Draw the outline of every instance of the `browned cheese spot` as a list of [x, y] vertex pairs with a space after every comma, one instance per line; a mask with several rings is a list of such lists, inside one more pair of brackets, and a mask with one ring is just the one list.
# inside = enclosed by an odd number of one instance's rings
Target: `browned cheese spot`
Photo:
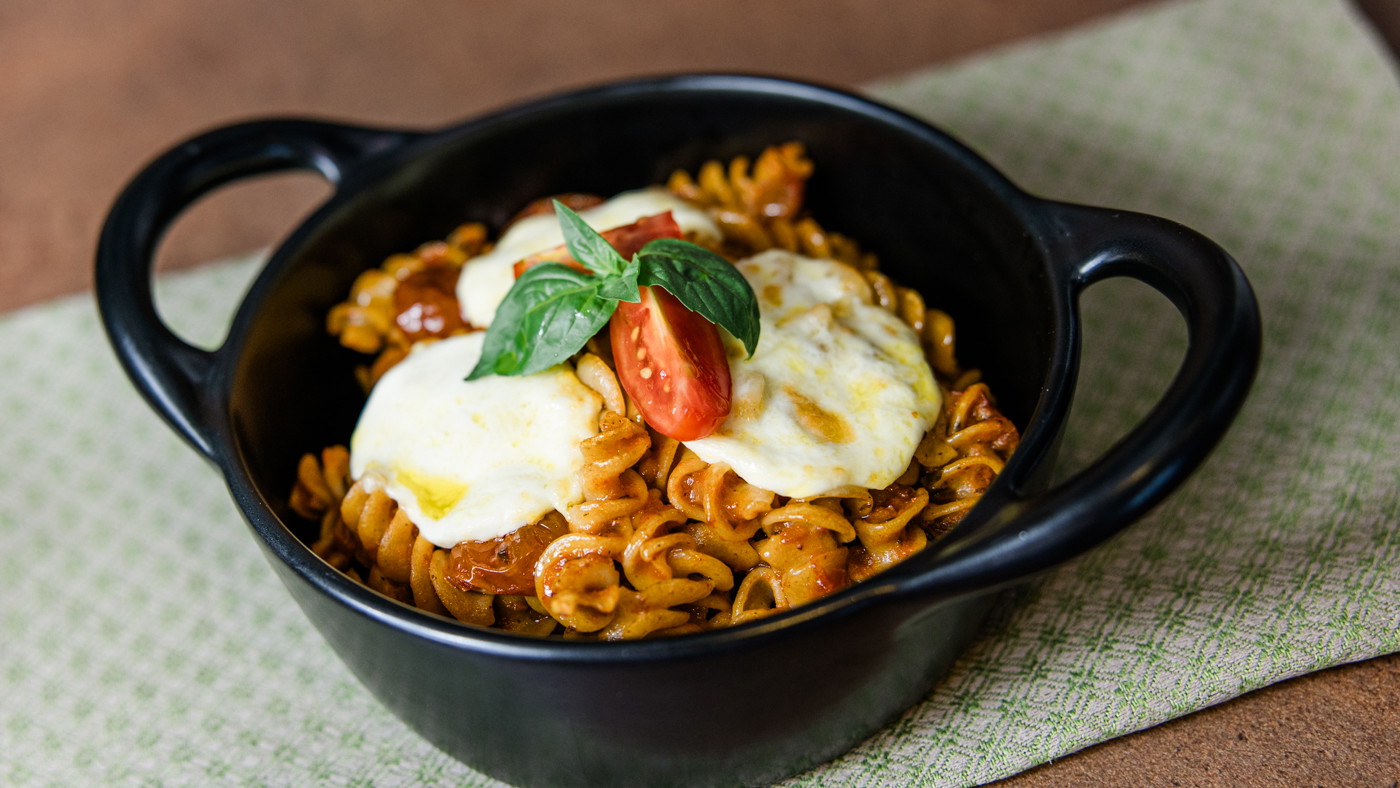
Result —
[[854, 430], [841, 415], [828, 411], [801, 393], [789, 386], [784, 386], [783, 391], [795, 404], [798, 423], [806, 431], [829, 442], [836, 443], [847, 443], [854, 440]]

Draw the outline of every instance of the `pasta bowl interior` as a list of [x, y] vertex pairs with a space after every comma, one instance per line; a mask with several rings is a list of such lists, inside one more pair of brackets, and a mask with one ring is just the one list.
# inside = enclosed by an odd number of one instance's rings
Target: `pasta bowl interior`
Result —
[[[385, 705], [437, 746], [488, 774], [519, 784], [756, 784], [790, 775], [842, 753], [925, 695], [973, 635], [995, 591], [1089, 549], [1149, 510], [1201, 462], [1228, 426], [1250, 385], [1259, 350], [1258, 316], [1249, 287], [1230, 257], [1204, 237], [1162, 219], [1043, 200], [1024, 193], [963, 145], [922, 122], [854, 95], [806, 84], [751, 76], [698, 75], [613, 84], [527, 104], [428, 134], [282, 118], [217, 129], [168, 152], [138, 175], [112, 208], [98, 253], [98, 298], [109, 337], [138, 389], [194, 450], [215, 464], [290, 594], [349, 666]], [[724, 627], [706, 627], [711, 612], [668, 623], [670, 637], [620, 642], [527, 635], [469, 624], [397, 601], [346, 575], [311, 548], [322, 536], [292, 488], [306, 453], [347, 442], [362, 412], [365, 359], [326, 331], [326, 320], [363, 276], [390, 257], [477, 221], [494, 239], [520, 208], [544, 196], [572, 193], [616, 195], [791, 141], [815, 164], [803, 193], [804, 212], [878, 257], [881, 271], [953, 319], [961, 365], [978, 368], [1020, 439], [996, 479], [946, 533], [886, 569], [761, 616], [729, 603]], [[151, 259], [161, 231], [191, 200], [230, 180], [286, 168], [315, 168], [336, 185], [335, 195], [278, 247], [246, 297], [222, 348], [196, 350], [161, 325], [151, 301]], [[1052, 488], [1047, 484], [1073, 390], [1078, 354], [1077, 295], [1108, 275], [1136, 277], [1163, 292], [1182, 311], [1191, 339], [1181, 370], [1146, 419], [1092, 466]], [[607, 632], [606, 623], [570, 623], [541, 593], [532, 621], [550, 612], [576, 634]]]

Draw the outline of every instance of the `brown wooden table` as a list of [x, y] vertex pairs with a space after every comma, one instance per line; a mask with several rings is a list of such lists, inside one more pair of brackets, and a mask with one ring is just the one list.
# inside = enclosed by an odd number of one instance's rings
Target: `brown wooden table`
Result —
[[[591, 2], [423, 3], [413, 6], [364, 0], [332, 2], [125, 0], [87, 4], [8, 0], [0, 4], [0, 312], [88, 287], [96, 234], [106, 208], [124, 181], [153, 154], [202, 128], [271, 113], [316, 114], [394, 125], [435, 126], [528, 96], [608, 78], [663, 71], [732, 70], [778, 73], [849, 85], [1065, 27], [1147, 2], [1143, 0], [884, 0], [768, 0], [670, 4], [620, 0]], [[1114, 740], [1003, 782], [1016, 788], [1068, 785], [1304, 786], [1400, 786], [1400, 654], [1292, 680], [1140, 733]], [[161, 266], [185, 266], [272, 243], [327, 192], [317, 178], [293, 175], [232, 187], [199, 205], [177, 224], [161, 254]], [[1400, 42], [1400, 11], [1392, 1], [1360, 0], [1391, 42]]]

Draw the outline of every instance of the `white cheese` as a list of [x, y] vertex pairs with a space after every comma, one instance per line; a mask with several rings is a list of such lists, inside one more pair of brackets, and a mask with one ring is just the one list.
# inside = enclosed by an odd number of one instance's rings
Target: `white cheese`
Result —
[[850, 485], [873, 489], [886, 487], [905, 471], [917, 445], [938, 416], [942, 398], [916, 335], [902, 320], [871, 302], [870, 287], [860, 273], [846, 264], [773, 250], [736, 263], [759, 298], [761, 333], [756, 354], [747, 360], [737, 342], [728, 343], [734, 397], [730, 416], [713, 435], [685, 444], [707, 463], [726, 462], [747, 482], [793, 498], [809, 497]]
[[378, 381], [363, 411], [351, 441], [351, 474], [372, 489], [383, 489], [406, 512], [426, 539], [444, 548], [465, 540], [479, 541], [499, 537], [582, 499], [583, 461], [579, 442], [596, 434], [602, 401], [566, 364], [524, 377], [490, 376], [469, 382], [463, 380], [479, 358], [485, 333], [477, 332], [419, 345]]

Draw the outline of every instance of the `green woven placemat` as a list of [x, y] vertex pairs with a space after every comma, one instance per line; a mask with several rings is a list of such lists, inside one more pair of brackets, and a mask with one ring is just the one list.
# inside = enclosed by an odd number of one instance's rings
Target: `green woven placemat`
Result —
[[[873, 92], [928, 117], [976, 146], [1020, 184], [1049, 196], [1141, 210], [1183, 221], [1221, 242], [1240, 260], [1257, 289], [1265, 320], [1265, 356], [1255, 392], [1235, 428], [1199, 474], [1165, 505], [1124, 535], [1008, 597], [955, 670], [925, 702], [843, 758], [795, 779], [796, 784], [960, 786], [981, 783], [1303, 672], [1400, 649], [1400, 327], [1400, 170], [1400, 84], [1348, 5], [1310, 0], [1213, 0], [1169, 5], [878, 86]], [[217, 478], [141, 404], [109, 355], [88, 298], [70, 298], [0, 317], [0, 692], [0, 785], [493, 785], [430, 747], [370, 699], [313, 632], [269, 571]], [[1178, 361], [1185, 335], [1169, 308], [1143, 287], [1109, 282], [1086, 296], [1087, 359], [1064, 456], [1067, 469], [1087, 462], [1146, 411]], [[257, 268], [250, 257], [161, 280], [161, 305], [170, 320], [193, 337], [216, 344], [234, 296]]]

